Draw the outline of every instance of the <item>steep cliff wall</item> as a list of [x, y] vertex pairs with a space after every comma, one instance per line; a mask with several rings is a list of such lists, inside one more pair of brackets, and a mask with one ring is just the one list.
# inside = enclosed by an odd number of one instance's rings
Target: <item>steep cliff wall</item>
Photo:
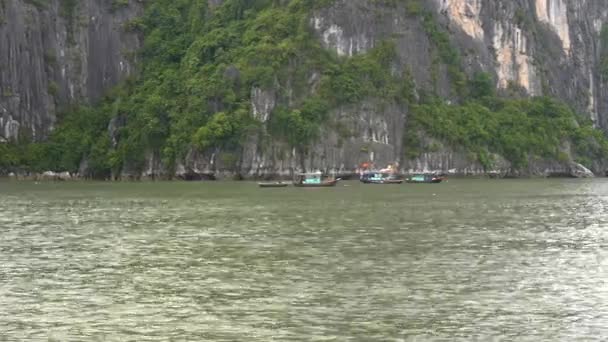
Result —
[[[475, 69], [491, 72], [497, 76], [497, 87], [504, 89], [513, 86], [521, 86], [531, 95], [553, 95], [577, 105], [580, 110], [589, 111], [602, 127], [606, 128], [607, 104], [604, 85], [599, 71], [600, 61], [599, 39], [601, 30], [608, 17], [608, 6], [603, 1], [553, 0], [506, 1], [457, 0], [428, 0], [424, 4], [438, 13], [441, 21], [447, 25], [455, 45], [465, 57], [464, 67], [470, 72]], [[394, 7], [387, 5], [383, 6], [374, 1], [337, 1], [332, 7], [315, 15], [314, 25], [325, 46], [336, 51], [340, 55], [350, 55], [364, 52], [382, 39], [397, 39], [402, 64], [410, 65], [419, 84], [428, 83], [430, 65], [429, 44], [424, 32], [419, 29], [418, 21], [407, 14], [406, 5]]]
[[[403, 171], [436, 171], [469, 174], [514, 172], [512, 162], [495, 153], [491, 168], [469, 149], [420, 132], [412, 120], [412, 105], [434, 95], [451, 105], [465, 102], [467, 81], [480, 72], [490, 74], [493, 88], [503, 97], [547, 95], [563, 100], [592, 119], [596, 126], [608, 130], [608, 92], [601, 71], [605, 50], [600, 38], [603, 26], [608, 20], [608, 5], [600, 0], [348, 0], [320, 1], [306, 10], [305, 30], [293, 23], [301, 15], [292, 13], [309, 1], [181, 1], [165, 18], [148, 12], [146, 32], [154, 32], [154, 66], [169, 65], [166, 70], [154, 70], [140, 83], [141, 91], [156, 97], [135, 96], [132, 105], [116, 104], [120, 117], [110, 123], [111, 146], [114, 150], [112, 171], [125, 177], [162, 176], [167, 172], [181, 174], [216, 172], [254, 177], [290, 173], [294, 167], [353, 173], [362, 162], [372, 161], [381, 166], [397, 162]], [[58, 107], [78, 101], [95, 101], [110, 87], [133, 72], [135, 63], [130, 56], [143, 43], [135, 34], [123, 29], [124, 23], [143, 13], [144, 6], [133, 0], [119, 3], [97, 0], [80, 1], [74, 9], [66, 11], [64, 0], [54, 0], [41, 7], [24, 0], [0, 0], [0, 139], [15, 139], [20, 132], [42, 141], [54, 127]], [[338, 86], [355, 88], [354, 95], [336, 102], [323, 88], [332, 77], [342, 82], [343, 65], [360, 56], [367, 56], [390, 40], [396, 56], [381, 67], [389, 71], [392, 83], [376, 87], [375, 91], [365, 91], [367, 84], [347, 84]], [[272, 129], [278, 117], [286, 108], [293, 109], [291, 120], [300, 120], [304, 98], [318, 96], [329, 111], [319, 132], [304, 154]], [[214, 147], [208, 141], [227, 137], [208, 132], [220, 123], [223, 114], [236, 116], [245, 106], [255, 120], [257, 128], [240, 139], [238, 148], [223, 142]], [[537, 158], [518, 172], [537, 174], [568, 173], [574, 156], [567, 141], [556, 141], [554, 154], [562, 153], [560, 162], [553, 157]], [[324, 62], [300, 48], [302, 32], [311, 32], [316, 42], [331, 54], [331, 63]], [[428, 149], [414, 152], [407, 142], [416, 135]], [[142, 133], [119, 136], [121, 127], [141, 128]], [[355, 63], [354, 70], [373, 73], [365, 63]], [[263, 12], [256, 18], [253, 12], [276, 5], [281, 10]], [[171, 7], [166, 3], [150, 1], [147, 6]], [[592, 161], [596, 171], [604, 172], [602, 163]], [[195, 145], [197, 127], [204, 143]], [[390, 93], [397, 83], [400, 94]], [[216, 24], [224, 20], [229, 28]], [[211, 122], [220, 111], [218, 122]], [[80, 170], [86, 174], [87, 162]], [[219, 9], [219, 19], [212, 13]]]
[[[582, 113], [586, 113], [601, 128], [608, 129], [608, 108], [607, 89], [600, 72], [600, 33], [607, 18], [608, 6], [601, 1], [555, 0], [493, 1], [471, 0], [426, 0], [419, 9], [415, 1], [389, 2], [362, 0], [358, 1], [338, 0], [330, 7], [316, 11], [312, 16], [311, 24], [324, 47], [346, 58], [365, 53], [374, 48], [378, 43], [389, 39], [395, 41], [398, 57], [395, 72], [400, 74], [407, 69], [419, 90], [435, 88], [442, 97], [457, 100], [457, 95], [443, 61], [437, 61], [437, 49], [420, 19], [420, 13], [425, 10], [433, 11], [441, 25], [447, 28], [453, 46], [458, 49], [462, 58], [461, 68], [469, 75], [479, 71], [491, 73], [494, 77], [498, 91], [504, 94], [515, 92], [535, 96], [546, 95], [565, 100]], [[351, 137], [343, 138], [333, 132], [326, 131], [307, 162], [307, 167], [342, 171], [353, 170], [364, 161], [373, 161], [380, 165], [398, 162], [404, 171], [435, 171], [465, 174], [481, 174], [489, 171], [504, 172], [510, 169], [510, 163], [498, 157], [494, 170], [488, 170], [471, 158], [469, 153], [449, 145], [439, 151], [424, 153], [413, 159], [404, 158], [403, 137], [413, 133], [406, 126], [409, 108], [368, 98], [363, 104], [338, 109], [331, 115], [351, 128]], [[296, 155], [279, 157], [272, 156], [271, 149], [249, 149], [245, 154], [244, 169], [253, 175], [285, 169], [276, 165], [297, 165]], [[524, 173], [537, 174], [568, 174], [568, 164], [539, 160], [532, 163]], [[266, 96], [252, 96], [252, 107], [266, 109], [265, 118], [270, 115]], [[256, 156], [251, 155], [254, 150], [258, 151]]]
[[78, 102], [90, 102], [99, 99], [107, 89], [117, 84], [134, 70], [134, 60], [130, 57], [140, 44], [136, 35], [125, 30], [123, 24], [141, 13], [139, 2], [133, 1], [119, 4], [115, 2], [102, 0], [71, 1], [67, 0], [34, 1], [16, 0], [0, 0], [0, 140], [15, 140], [20, 135], [36, 140], [43, 140], [53, 128], [57, 121], [57, 112], [63, 106]]
[[464, 32], [476, 47], [474, 55], [485, 55], [493, 58], [480, 60], [482, 68], [496, 74], [499, 88], [505, 89], [512, 85], [523, 87], [529, 95], [548, 95], [567, 100], [581, 111], [586, 111], [602, 128], [607, 128], [607, 103], [605, 98], [606, 88], [599, 73], [600, 61], [600, 33], [607, 19], [608, 8], [603, 1], [550, 0], [508, 1], [468, 1], [437, 0], [442, 15], [452, 29]]

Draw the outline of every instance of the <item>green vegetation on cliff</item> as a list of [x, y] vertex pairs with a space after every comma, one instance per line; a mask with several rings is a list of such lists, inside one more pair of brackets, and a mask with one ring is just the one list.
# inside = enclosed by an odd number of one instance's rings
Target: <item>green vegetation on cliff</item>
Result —
[[[214, 152], [227, 151], [238, 157], [246, 137], [263, 132], [272, 138], [284, 141], [301, 155], [308, 153], [309, 146], [318, 139], [321, 127], [330, 123], [332, 109], [368, 98], [377, 98], [398, 103], [410, 113], [405, 145], [407, 157], [411, 158], [428, 149], [422, 142], [421, 135], [431, 136], [444, 143], [465, 148], [487, 167], [492, 167], [491, 153], [499, 153], [521, 168], [532, 156], [564, 160], [563, 144], [573, 142], [572, 152], [589, 165], [590, 159], [606, 156], [608, 145], [602, 134], [564, 105], [550, 99], [499, 99], [494, 93], [494, 83], [488, 75], [481, 73], [468, 80], [460, 68], [458, 50], [451, 46], [448, 35], [417, 0], [404, 0], [408, 13], [417, 19], [435, 47], [434, 73], [438, 62], [445, 65], [459, 101], [457, 105], [449, 105], [434, 94], [434, 89], [417, 89], [408, 72], [395, 71], [396, 51], [390, 40], [380, 43], [370, 52], [350, 58], [343, 58], [323, 49], [310, 24], [311, 13], [316, 9], [330, 5], [332, 0], [227, 0], [214, 9], [204, 0], [153, 0], [147, 2], [144, 16], [128, 24], [125, 29], [139, 31], [144, 37], [139, 74], [108, 94], [105, 100], [93, 108], [78, 106], [65, 112], [58, 127], [47, 142], [15, 145], [0, 145], [0, 169], [55, 170], [76, 172], [86, 160], [87, 176], [102, 178], [119, 173], [125, 168], [136, 173], [143, 170], [147, 153], [160, 158], [169, 174], [191, 149]], [[276, 107], [266, 124], [252, 116], [251, 98], [253, 88], [276, 94]], [[381, 1], [394, 7], [400, 1]]]
[[[593, 161], [605, 158], [608, 153], [608, 142], [602, 132], [593, 128], [592, 123], [578, 116], [567, 106], [553, 99], [543, 98], [509, 100], [496, 98], [487, 98], [481, 101], [469, 101], [462, 105], [448, 105], [440, 101], [436, 101], [416, 106], [411, 121], [411, 129], [432, 137], [449, 146], [463, 147], [473, 155], [486, 169], [493, 169], [492, 153], [496, 153], [508, 159], [516, 169], [527, 167], [531, 159], [555, 160], [566, 163], [569, 159], [569, 153], [576, 156], [576, 160], [589, 167], [593, 167]], [[412, 134], [406, 141], [411, 157], [415, 157], [419, 152], [432, 150], [432, 146], [425, 146], [416, 135]]]

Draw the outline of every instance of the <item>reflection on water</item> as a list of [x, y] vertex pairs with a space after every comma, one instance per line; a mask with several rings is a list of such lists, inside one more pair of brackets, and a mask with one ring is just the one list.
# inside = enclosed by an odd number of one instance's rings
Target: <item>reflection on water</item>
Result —
[[372, 186], [349, 182], [334, 189], [259, 189], [252, 183], [213, 183], [67, 184], [0, 183], [0, 340], [266, 341], [309, 340], [405, 341], [454, 340], [599, 341], [608, 340], [608, 181], [534, 180], [505, 181], [453, 180], [439, 185]]

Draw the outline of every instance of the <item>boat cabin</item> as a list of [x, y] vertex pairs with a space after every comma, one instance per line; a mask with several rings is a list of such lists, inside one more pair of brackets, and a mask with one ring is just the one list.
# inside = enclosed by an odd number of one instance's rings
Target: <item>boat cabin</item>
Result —
[[296, 182], [302, 184], [321, 184], [322, 182], [322, 175], [321, 171], [316, 173], [303, 173], [298, 175], [296, 179]]
[[432, 176], [426, 175], [415, 175], [410, 178], [412, 180], [410, 181], [421, 182], [426, 182], [431, 180], [432, 178]]

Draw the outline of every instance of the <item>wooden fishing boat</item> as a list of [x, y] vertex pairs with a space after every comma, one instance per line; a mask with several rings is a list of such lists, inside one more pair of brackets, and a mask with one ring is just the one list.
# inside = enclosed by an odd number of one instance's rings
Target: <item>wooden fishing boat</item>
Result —
[[340, 178], [336, 179], [323, 179], [322, 173], [318, 172], [316, 173], [307, 173], [299, 174], [293, 184], [295, 187], [312, 188], [329, 187], [335, 187], [340, 180]]
[[288, 187], [289, 183], [277, 182], [273, 182], [269, 183], [258, 183], [258, 186], [262, 188], [281, 188]]
[[428, 184], [435, 183], [441, 183], [444, 179], [445, 178], [439, 176], [427, 174], [423, 174], [421, 175], [414, 175], [411, 177], [407, 179], [407, 183], [424, 183]]
[[394, 174], [378, 172], [366, 172], [361, 174], [360, 181], [365, 184], [402, 184], [404, 180], [399, 178]]
[[313, 188], [324, 187], [332, 187], [336, 186], [339, 180], [337, 178], [336, 180], [332, 180], [324, 181], [320, 183], [316, 184], [294, 183], [294, 186], [297, 187]]

